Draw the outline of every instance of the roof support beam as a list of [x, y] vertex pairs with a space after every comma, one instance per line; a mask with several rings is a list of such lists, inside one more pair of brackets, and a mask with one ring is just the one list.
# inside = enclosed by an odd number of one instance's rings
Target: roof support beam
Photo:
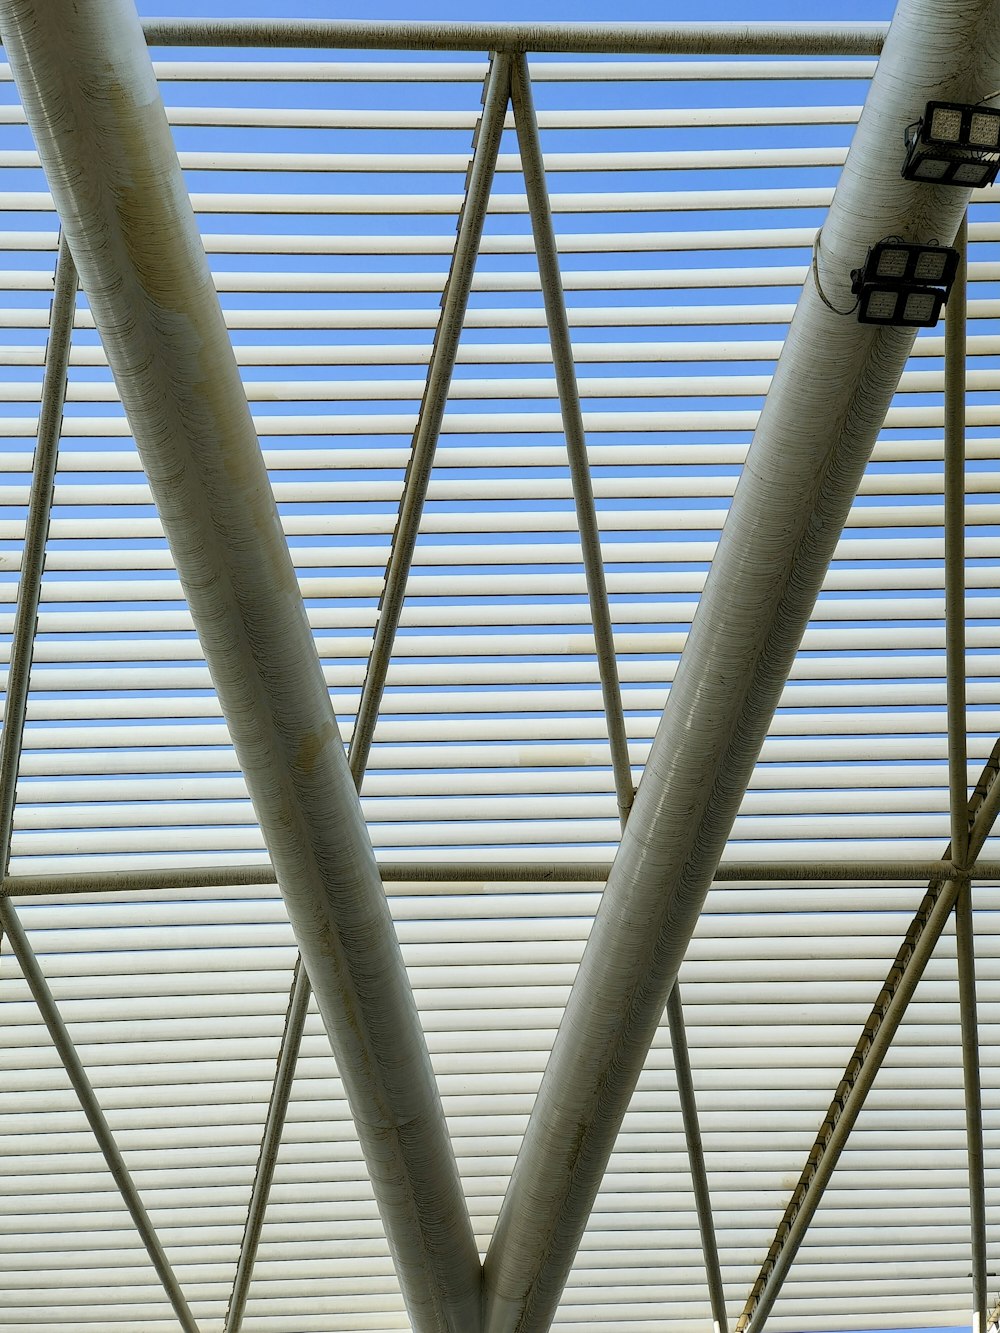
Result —
[[953, 239], [968, 201], [967, 193], [905, 182], [899, 173], [903, 129], [921, 114], [928, 96], [972, 101], [993, 91], [1000, 73], [1000, 42], [992, 5], [979, 0], [903, 0], [894, 20], [824, 229], [821, 292], [812, 273], [806, 281], [650, 755], [547, 1066], [485, 1263], [486, 1333], [541, 1333], [550, 1325], [618, 1132], [833, 552], [914, 339], [912, 330], [863, 326], [841, 312], [851, 308], [850, 275], [874, 242], [890, 234]]
[[348, 1096], [413, 1327], [419, 1333], [474, 1333], [480, 1322], [480, 1262], [434, 1076], [377, 867], [238, 373], [138, 20], [129, 0], [95, 0], [83, 10], [66, 0], [3, 0], [0, 29], [32, 131], [148, 477]]
[[[64, 235], [59, 243], [30, 492], [12, 638], [0, 756], [0, 865], [6, 870], [9, 858], [35, 633], [54, 488], [76, 303], [77, 273]], [[0, 894], [0, 922], [111, 1173], [184, 1333], [199, 1333], [197, 1325], [128, 1170], [92, 1086], [11, 901]]]
[[[968, 878], [955, 872], [950, 878], [932, 880], [908, 930], [836, 1092], [737, 1325], [737, 1333], [760, 1333], [786, 1276], [917, 985]], [[982, 847], [1000, 812], [1000, 744], [998, 740], [967, 805], [970, 825], [970, 856], [974, 857]]]
[[878, 54], [886, 33], [885, 24], [703, 23], [500, 23], [269, 19], [265, 20], [149, 19], [142, 24], [148, 43], [155, 45], [181, 45], [419, 50], [444, 50], [637, 55], [690, 54], [776, 55], [813, 54], [821, 56]]
[[[0, 882], [0, 897], [38, 897], [67, 894], [81, 894], [274, 885], [275, 872], [267, 862], [244, 865], [213, 865], [155, 870], [111, 871], [9, 876]], [[884, 882], [911, 883], [952, 876], [955, 868], [950, 860], [931, 861], [871, 862], [721, 862], [713, 878], [714, 883], [762, 883]], [[611, 870], [611, 862], [505, 862], [421, 861], [381, 863], [380, 867], [383, 883], [466, 883], [573, 882], [605, 884]], [[1000, 880], [1000, 862], [975, 862], [974, 872], [980, 880]]]
[[[634, 801], [634, 789], [600, 535], [567, 313], [527, 60], [521, 55], [514, 57], [511, 96], [565, 436], [579, 529], [620, 821], [624, 830]], [[679, 989], [676, 985], [666, 1001], [676, 1077], [697, 1211], [711, 1305], [717, 1333], [726, 1333], [727, 1322], [724, 1293], [711, 1206], [711, 1200]]]

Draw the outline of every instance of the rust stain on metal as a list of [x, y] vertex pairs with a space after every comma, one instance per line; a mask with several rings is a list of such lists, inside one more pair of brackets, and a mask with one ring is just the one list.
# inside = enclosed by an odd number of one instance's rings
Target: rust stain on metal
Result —
[[295, 767], [302, 773], [307, 775], [312, 773], [316, 767], [325, 748], [331, 737], [332, 728], [329, 723], [324, 723], [318, 730], [307, 732], [299, 742], [295, 760]]

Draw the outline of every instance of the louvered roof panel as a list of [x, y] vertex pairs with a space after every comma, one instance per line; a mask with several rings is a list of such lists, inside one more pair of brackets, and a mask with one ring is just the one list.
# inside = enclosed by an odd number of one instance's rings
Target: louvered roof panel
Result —
[[[634, 772], [638, 780], [870, 76], [871, 60], [531, 57], [587, 434]], [[480, 54], [160, 51], [157, 70], [345, 741], [353, 727], [465, 183], [486, 61]], [[362, 802], [382, 862], [607, 863], [618, 841], [618, 815], [576, 516], [516, 141], [508, 127]], [[9, 868], [13, 876], [266, 864], [264, 845], [87, 304], [80, 296]], [[286, 1009], [295, 945], [275, 888], [264, 885], [25, 898], [21, 916], [203, 1333], [223, 1330]], [[727, 861], [935, 860], [948, 844], [942, 529], [942, 330], [919, 336], [733, 830]], [[860, 875], [843, 883], [717, 883], [680, 978], [731, 1323], [736, 1321], [837, 1084], [924, 888], [916, 879], [877, 884]], [[969, 1237], [954, 961], [947, 944], [935, 955], [769, 1326], [778, 1329], [863, 1329], [965, 1321]], [[442, 1093], [479, 1244], [485, 1250], [600, 893], [593, 880], [504, 882], [391, 882], [389, 896]], [[97, 1326], [112, 1333], [177, 1326], [4, 944], [0, 1310], [12, 1333]], [[327, 1038], [310, 1015], [245, 1319], [247, 1333], [384, 1333], [409, 1326]], [[555, 1325], [563, 1333], [707, 1328], [711, 1318], [668, 1032], [663, 1024], [635, 1093]], [[7, 370], [0, 391], [0, 634], [11, 635], [48, 316], [57, 223], [8, 79], [2, 90], [0, 333]], [[968, 518], [970, 784], [1000, 732], [997, 602], [997, 228], [982, 194], [971, 209]], [[997, 1141], [995, 889], [977, 895], [986, 1151]]]

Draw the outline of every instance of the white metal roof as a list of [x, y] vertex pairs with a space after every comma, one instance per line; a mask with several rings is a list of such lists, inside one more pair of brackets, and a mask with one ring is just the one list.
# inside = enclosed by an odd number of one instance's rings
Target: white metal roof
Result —
[[[211, 679], [84, 294], [79, 294], [6, 886], [199, 1329], [221, 1333], [232, 1293], [297, 951]], [[480, 1248], [485, 1253], [619, 834], [618, 809], [573, 490], [517, 145], [509, 120], [361, 798], [404, 952]], [[736, 1325], [841, 1079], [950, 835], [944, 607], [943, 327], [918, 337], [736, 822], [680, 978], [727, 1314]], [[872, 54], [742, 55], [720, 37], [720, 55], [530, 54], [596, 504], [631, 762], [638, 781], [875, 62]], [[352, 733], [462, 202], [488, 60], [483, 52], [225, 49], [155, 50], [156, 69], [345, 742]], [[927, 967], [767, 1324], [775, 1331], [967, 1324], [972, 1296], [966, 1113], [954, 934], [949, 923]], [[14, 1333], [179, 1327], [4, 937], [0, 1096], [0, 1324]], [[242, 1326], [249, 1333], [357, 1333], [410, 1328], [359, 1145], [322, 1024], [309, 1013]], [[633, 1097], [554, 1324], [563, 1333], [708, 1329], [712, 1314], [666, 1018]], [[11, 642], [59, 226], [8, 71], [2, 97], [0, 601]], [[995, 196], [979, 193], [969, 209], [967, 549], [968, 790], [978, 782], [1000, 731], [998, 302]], [[987, 1221], [999, 1205], [1000, 851], [988, 838], [974, 886]], [[987, 1231], [991, 1308], [1000, 1289], [998, 1241]]]

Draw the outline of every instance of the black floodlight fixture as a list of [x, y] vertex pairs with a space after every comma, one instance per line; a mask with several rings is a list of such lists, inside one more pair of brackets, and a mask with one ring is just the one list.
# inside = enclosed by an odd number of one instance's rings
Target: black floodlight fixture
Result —
[[912, 244], [892, 237], [879, 242], [869, 250], [864, 267], [852, 272], [852, 290], [858, 298], [858, 322], [908, 327], [933, 327], [937, 322], [956, 275], [959, 259], [958, 251], [945, 246]]
[[873, 286], [861, 290], [858, 311], [858, 320], [862, 323], [907, 327], [934, 327], [938, 322], [945, 297], [941, 290], [932, 288], [882, 288]]
[[906, 135], [907, 152], [902, 171], [904, 178], [925, 183], [953, 185], [968, 188], [981, 188], [993, 182], [1000, 168], [1000, 110], [980, 104], [976, 105], [932, 101], [927, 104], [923, 118], [908, 128]]

